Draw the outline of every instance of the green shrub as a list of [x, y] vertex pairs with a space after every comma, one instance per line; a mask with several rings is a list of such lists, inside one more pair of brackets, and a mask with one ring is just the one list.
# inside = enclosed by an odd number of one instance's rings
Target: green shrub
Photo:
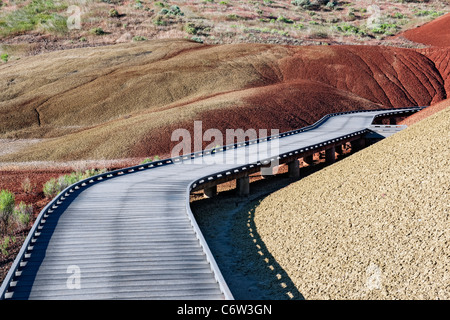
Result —
[[329, 37], [328, 33], [324, 31], [316, 31], [318, 32], [314, 32], [311, 36], [313, 38], [325, 39]]
[[105, 32], [102, 28], [98, 27], [94, 28], [93, 27], [90, 31], [91, 34], [98, 35], [104, 35], [105, 33]]
[[117, 17], [119, 16], [119, 12], [114, 8], [113, 8], [111, 9], [110, 9], [108, 14], [110, 18], [111, 17]]
[[229, 21], [236, 21], [241, 19], [243, 18], [236, 14], [230, 14], [226, 16], [226, 20]]
[[154, 24], [158, 26], [164, 26], [168, 24], [166, 20], [164, 20], [164, 16], [162, 15], [157, 15], [155, 19], [153, 21]]
[[352, 25], [344, 24], [336, 27], [338, 31], [346, 33], [352, 33], [356, 34], [359, 33], [360, 29], [357, 27]]
[[185, 31], [189, 34], [196, 35], [200, 29], [200, 28], [193, 23], [187, 23], [185, 27]]
[[64, 175], [57, 178], [52, 178], [44, 184], [43, 189], [44, 195], [48, 198], [52, 198], [56, 197], [59, 193], [71, 185], [81, 180], [86, 179], [95, 175], [101, 174], [106, 172], [106, 169], [99, 169], [101, 170], [93, 169], [89, 169], [84, 172], [73, 172], [70, 174]]
[[[56, 194], [53, 195], [55, 196], [60, 192], [67, 188], [69, 186], [84, 178], [84, 177], [83, 173], [79, 172], [73, 172], [73, 173], [66, 175], [61, 176], [57, 178], [56, 185], [56, 189], [55, 187]], [[87, 175], [86, 178], [88, 177]]]
[[143, 7], [142, 1], [140, 0], [135, 0], [135, 3], [134, 8], [137, 9], [142, 9]]
[[381, 34], [389, 35], [393, 35], [399, 28], [396, 24], [392, 24], [385, 23], [381, 24], [377, 27], [372, 29], [371, 31], [374, 33]]
[[165, 8], [161, 9], [159, 13], [159, 15], [164, 15], [179, 16], [183, 16], [184, 14], [178, 6], [174, 5], [169, 8], [170, 9]]
[[310, 0], [294, 0], [290, 2], [292, 3], [290, 4], [297, 6], [301, 6], [310, 5]]
[[31, 193], [33, 190], [35, 186], [33, 186], [29, 178], [28, 177], [24, 179], [21, 184], [22, 188], [25, 193]]
[[184, 14], [178, 6], [174, 5], [172, 5], [169, 10], [169, 14], [172, 15], [176, 15], [183, 16]]
[[0, 59], [6, 63], [7, 61], [8, 63], [9, 55], [6, 53], [4, 53], [0, 55]]
[[0, 193], [0, 221], [2, 224], [2, 230], [3, 234], [6, 234], [9, 226], [10, 219], [14, 211], [15, 201], [15, 195], [7, 190], [1, 190]]
[[59, 193], [58, 188], [57, 178], [52, 178], [43, 184], [43, 192], [46, 198], [53, 198]]
[[401, 19], [405, 18], [405, 15], [399, 12], [396, 13], [392, 16], [397, 19]]
[[135, 36], [131, 39], [134, 41], [143, 41], [147, 40], [147, 38], [142, 36]]
[[291, 23], [289, 24], [293, 23], [293, 20], [286, 18], [285, 17], [280, 15], [277, 19], [278, 22]]
[[310, 0], [295, 0], [291, 1], [291, 4], [295, 6], [305, 7], [309, 7], [311, 4]]
[[330, 1], [326, 3], [326, 7], [330, 9], [333, 9], [337, 6], [338, 2], [336, 1]]
[[199, 43], [203, 43], [203, 39], [199, 37], [195, 36], [191, 37], [191, 40]]
[[149, 158], [144, 159], [140, 164], [144, 164], [153, 162], [155, 161], [159, 161], [160, 159], [158, 155], [156, 155], [155, 157], [154, 155], [153, 161], [151, 157]]
[[21, 201], [15, 208], [14, 213], [14, 218], [17, 223], [22, 227], [27, 227], [30, 223], [33, 211], [33, 209], [32, 205], [28, 205]]
[[443, 12], [440, 12], [428, 10], [420, 10], [413, 13], [417, 16], [427, 16], [438, 17], [444, 14]]
[[14, 243], [16, 242], [16, 238], [14, 236], [10, 237], [11, 236], [5, 236], [1, 242], [0, 243], [0, 250], [3, 255], [6, 256], [8, 255], [8, 251], [7, 250], [10, 244], [10, 242]]

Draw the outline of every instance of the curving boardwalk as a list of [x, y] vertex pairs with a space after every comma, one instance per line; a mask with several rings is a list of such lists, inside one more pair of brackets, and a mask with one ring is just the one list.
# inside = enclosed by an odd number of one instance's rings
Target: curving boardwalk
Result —
[[237, 146], [212, 154], [206, 151], [183, 157], [169, 159], [103, 174], [80, 182], [66, 189], [47, 206], [40, 214], [0, 290], [0, 298], [5, 299], [234, 299], [231, 294], [189, 208], [189, 194], [191, 190], [200, 188], [204, 185], [218, 183], [227, 176], [233, 177], [251, 168], [259, 170], [266, 160], [281, 160], [286, 157], [297, 158], [320, 147], [360, 137], [367, 133], [375, 117], [389, 115], [400, 115], [417, 111], [422, 108], [403, 109], [357, 112], [332, 115], [305, 129], [281, 135], [268, 141], [258, 141], [241, 147]]

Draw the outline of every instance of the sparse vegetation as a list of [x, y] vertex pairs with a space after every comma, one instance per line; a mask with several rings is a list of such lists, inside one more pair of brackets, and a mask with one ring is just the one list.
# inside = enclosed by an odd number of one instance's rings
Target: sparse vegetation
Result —
[[140, 164], [144, 164], [149, 163], [156, 161], [159, 161], [160, 159], [161, 158], [157, 155], [152, 159], [151, 157], [149, 158], [144, 159]]
[[444, 12], [431, 10], [418, 10], [413, 13], [417, 16], [421, 17], [424, 16], [438, 17], [444, 14]]
[[9, 190], [1, 190], [0, 193], [0, 220], [1, 226], [0, 230], [2, 231], [2, 234], [7, 234], [8, 228], [11, 221], [11, 216], [13, 215], [15, 202], [15, 197], [13, 193], [8, 191]]
[[134, 41], [143, 41], [147, 40], [147, 38], [142, 36], [135, 36], [131, 39]]
[[16, 242], [16, 238], [13, 236], [4, 236], [1, 242], [0, 243], [0, 252], [5, 256], [9, 255], [8, 254], [8, 247], [9, 247], [11, 243], [15, 243]]
[[22, 188], [25, 193], [31, 193], [36, 186], [32, 184], [29, 178], [28, 177], [24, 179], [21, 184]]
[[379, 27], [375, 28], [371, 30], [373, 33], [380, 34], [391, 35], [395, 34], [398, 29], [399, 29], [397, 25], [398, 24], [394, 24], [385, 23], [381, 24], [380, 23]]
[[71, 174], [63, 175], [57, 178], [52, 178], [46, 182], [43, 186], [43, 192], [46, 198], [50, 199], [55, 197], [62, 191], [71, 185], [81, 180], [106, 172], [106, 169], [97, 170], [95, 169], [91, 169], [83, 172], [72, 172]]
[[33, 207], [31, 204], [27, 204], [22, 201], [17, 205], [15, 203], [15, 197], [14, 193], [7, 190], [1, 190], [0, 193], [0, 254], [4, 256], [8, 256], [10, 246], [16, 242], [16, 238], [14, 234], [18, 231], [28, 227], [31, 221], [33, 212]]
[[92, 28], [90, 31], [91, 34], [99, 36], [100, 35], [104, 35], [105, 33], [105, 32], [102, 28], [98, 27], [94, 27], [96, 28]]
[[[380, 22], [384, 26], [367, 29], [363, 28], [374, 14], [365, 2], [358, 3], [332, 0], [296, 0], [281, 2], [271, 0], [240, 2], [206, 0], [195, 2], [182, 2], [134, 0], [127, 2], [119, 0], [106, 0], [87, 2], [81, 9], [81, 29], [67, 29], [68, 16], [77, 12], [67, 13], [69, 2], [52, 0], [23, 0], [23, 4], [19, 5], [17, 10], [0, 12], [0, 37], [24, 34], [34, 31], [56, 35], [67, 40], [64, 45], [70, 44], [81, 45], [89, 33], [100, 38], [89, 38], [89, 42], [115, 43], [116, 39], [131, 39], [123, 33], [137, 34], [148, 39], [156, 37], [160, 34], [179, 34], [180, 31], [188, 33], [184, 37], [197, 41], [214, 44], [249, 41], [263, 43], [267, 41], [282, 44], [298, 44], [308, 40], [311, 34], [327, 32], [330, 40], [344, 41], [348, 44], [354, 39], [361, 40], [361, 36], [367, 36], [364, 41], [377, 41], [387, 35], [395, 35], [403, 30], [425, 20], [430, 20], [447, 12], [444, 0], [431, 2], [396, 1], [395, 3], [384, 1], [379, 2], [384, 21]], [[261, 28], [266, 22], [281, 25], [281, 32], [262, 32], [250, 34], [245, 31], [251, 28]], [[351, 22], [355, 29], [339, 32], [336, 25], [342, 22]], [[215, 25], [211, 30], [200, 30], [196, 25]], [[233, 26], [235, 21], [243, 22], [237, 27]], [[316, 44], [313, 40], [304, 44]], [[149, 18], [152, 23], [144, 23]], [[214, 11], [214, 18], [209, 14]], [[364, 31], [355, 32], [357, 28]], [[340, 35], [345, 33], [345, 39]]]
[[111, 8], [113, 9], [110, 9], [108, 14], [110, 18], [111, 17], [119, 17], [119, 13], [115, 8]]
[[33, 210], [33, 206], [30, 204], [26, 204], [22, 201], [15, 207], [14, 212], [14, 219], [22, 229], [28, 226], [31, 221]]
[[67, 32], [66, 18], [61, 14], [67, 8], [67, 4], [62, 2], [58, 2], [51, 0], [33, 0], [15, 10], [0, 16], [0, 36], [5, 36], [18, 34], [37, 29], [54, 33], [63, 33]]

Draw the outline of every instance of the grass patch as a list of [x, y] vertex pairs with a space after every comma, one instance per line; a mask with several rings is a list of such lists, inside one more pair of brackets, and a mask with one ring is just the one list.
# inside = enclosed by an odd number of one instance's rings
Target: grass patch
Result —
[[64, 175], [57, 178], [52, 178], [43, 185], [43, 191], [46, 198], [52, 198], [56, 197], [59, 193], [69, 186], [81, 180], [106, 172], [106, 169], [97, 170], [91, 169], [84, 172], [73, 172], [70, 174]]
[[425, 16], [430, 16], [435, 18], [440, 16], [444, 14], [444, 12], [437, 11], [431, 10], [418, 10], [413, 14], [416, 16], [422, 17]]
[[392, 35], [396, 33], [400, 28], [395, 24], [384, 23], [382, 24], [381, 24], [377, 27], [372, 29], [371, 31], [374, 33], [379, 34]]
[[0, 36], [6, 36], [18, 34], [33, 30], [40, 30], [55, 33], [64, 33], [68, 31], [67, 24], [67, 18], [59, 14], [61, 12], [67, 8], [67, 4], [50, 0], [34, 0], [26, 5], [12, 12], [0, 16]]
[[153, 159], [153, 161], [151, 157], [149, 158], [144, 159], [140, 164], [145, 164], [150, 163], [155, 161], [159, 161], [160, 159], [160, 157], [156, 155]]

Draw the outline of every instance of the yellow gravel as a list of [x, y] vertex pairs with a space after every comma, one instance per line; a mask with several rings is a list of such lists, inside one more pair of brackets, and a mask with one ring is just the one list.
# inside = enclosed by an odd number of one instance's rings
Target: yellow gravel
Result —
[[256, 230], [269, 251], [291, 279], [301, 294], [307, 299], [450, 299], [449, 205], [450, 177], [449, 151], [450, 141], [450, 106], [443, 110], [382, 141], [268, 196], [255, 208], [254, 219]]

